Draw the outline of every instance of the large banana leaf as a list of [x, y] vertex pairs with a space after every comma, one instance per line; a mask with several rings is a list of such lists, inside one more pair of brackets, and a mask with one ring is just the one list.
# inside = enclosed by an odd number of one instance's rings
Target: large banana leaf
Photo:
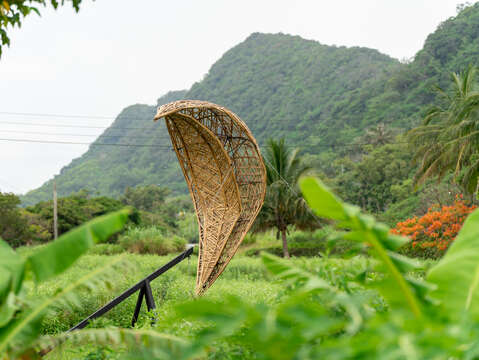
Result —
[[383, 224], [376, 222], [374, 218], [366, 214], [361, 214], [359, 208], [344, 203], [332, 194], [324, 184], [317, 178], [307, 177], [300, 180], [300, 187], [307, 202], [316, 215], [338, 221], [337, 226], [349, 230], [345, 237], [349, 239], [367, 244], [372, 248], [386, 270], [391, 275], [390, 279], [386, 279], [390, 286], [386, 287], [386, 280], [382, 285], [383, 294], [388, 300], [390, 305], [399, 306], [407, 305], [414, 315], [418, 318], [422, 318], [421, 293], [420, 289], [428, 286], [417, 280], [412, 281], [405, 276], [407, 272], [418, 267], [417, 264], [392, 252], [409, 240], [390, 234], [388, 227]]
[[479, 210], [475, 210], [467, 219], [458, 235], [450, 247], [445, 255], [428, 273], [427, 280], [437, 285], [437, 289], [431, 293], [433, 297], [441, 301], [449, 316], [454, 318], [463, 315], [465, 311], [479, 321]]
[[67, 269], [76, 260], [97, 242], [105, 241], [112, 235], [123, 227], [131, 210], [125, 209], [99, 217], [63, 235], [57, 240], [43, 247], [24, 260], [9, 247], [7, 243], [0, 240], [0, 359], [4, 351], [14, 349], [18, 352], [25, 348], [38, 336], [42, 319], [48, 307], [91, 278], [95, 278], [104, 269], [97, 269], [87, 276], [76, 281], [53, 296], [42, 302], [38, 301], [36, 305], [18, 312], [21, 302], [17, 301], [16, 297], [21, 291], [25, 270], [31, 270], [36, 282], [41, 282], [61, 273]]
[[25, 271], [25, 262], [7, 243], [0, 239], [0, 329], [10, 321], [18, 307], [16, 296], [20, 291], [24, 276]]
[[20, 289], [24, 274], [24, 261], [5, 241], [0, 238], [0, 303], [7, 297], [10, 290], [17, 294]]
[[100, 276], [104, 272], [123, 259], [119, 257], [99, 268], [96, 268], [70, 284], [53, 295], [41, 301], [36, 302], [36, 305], [27, 311], [23, 311], [5, 326], [0, 329], [0, 358], [3, 351], [8, 350], [16, 356], [29, 347], [30, 344], [40, 335], [41, 323], [48, 308], [86, 283]]

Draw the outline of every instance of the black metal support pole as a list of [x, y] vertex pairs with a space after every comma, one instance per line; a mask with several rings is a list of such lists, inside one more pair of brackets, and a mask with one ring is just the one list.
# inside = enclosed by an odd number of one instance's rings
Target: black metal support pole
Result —
[[[147, 280], [145, 280], [145, 286], [144, 284], [145, 294], [145, 300], [147, 307], [148, 313], [156, 308], [156, 306], [152, 292], [150, 285], [150, 282]], [[151, 316], [151, 323], [154, 324], [155, 322], [155, 317], [153, 316]]]
[[[175, 258], [134, 285], [117, 297], [99, 309], [76, 325], [67, 331], [69, 332], [75, 330], [84, 328], [90, 321], [101, 316], [112, 309], [136, 292], [146, 286], [149, 290], [149, 296], [146, 292], [146, 287], [143, 291], [146, 299], [148, 310], [154, 309], [155, 305], [153, 297], [151, 292], [151, 288], [149, 283], [168, 270], [189, 256], [193, 253], [193, 247], [191, 247]], [[143, 296], [139, 296], [132, 321], [134, 325], [133, 318], [136, 322], [140, 309]], [[136, 313], [136, 319], [134, 318]]]
[[145, 282], [144, 290], [145, 288], [145, 298], [147, 306], [148, 311], [150, 311], [156, 308], [156, 305], [153, 296], [151, 288], [150, 283], [147, 279]]
[[143, 299], [144, 295], [144, 288], [143, 286], [140, 290], [134, 312], [131, 323], [132, 328], [133, 327], [138, 319], [139, 313], [140, 312]]

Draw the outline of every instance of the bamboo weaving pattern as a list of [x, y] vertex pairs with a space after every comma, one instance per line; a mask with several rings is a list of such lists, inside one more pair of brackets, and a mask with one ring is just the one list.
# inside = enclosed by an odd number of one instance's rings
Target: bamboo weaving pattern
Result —
[[210, 287], [222, 272], [233, 256], [257, 215], [263, 203], [266, 189], [266, 173], [258, 145], [245, 123], [235, 114], [223, 107], [208, 102], [195, 100], [182, 100], [160, 106], [154, 119], [165, 118], [168, 131], [195, 206], [199, 227], [199, 251], [196, 286], [196, 292], [199, 296]]

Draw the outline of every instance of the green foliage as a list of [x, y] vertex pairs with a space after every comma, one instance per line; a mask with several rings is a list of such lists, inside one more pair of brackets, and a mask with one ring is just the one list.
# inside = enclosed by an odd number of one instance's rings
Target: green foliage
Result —
[[359, 205], [365, 210], [374, 213], [380, 213], [384, 211], [392, 204], [403, 199], [411, 194], [412, 187], [408, 179], [412, 176], [413, 170], [411, 163], [412, 155], [402, 137], [398, 137], [394, 143], [378, 146], [374, 148], [370, 146], [363, 147], [363, 155], [358, 161], [352, 161], [351, 156], [357, 157], [360, 152], [356, 152], [334, 164], [343, 170], [337, 170], [338, 175], [333, 180], [334, 185], [338, 192], [349, 202]]
[[[296, 230], [290, 232], [288, 236], [288, 251], [292, 257], [342, 256], [346, 257], [355, 247], [355, 243], [344, 239], [337, 239], [338, 234], [331, 226], [326, 226], [313, 232]], [[241, 245], [245, 247], [244, 254], [248, 256], [258, 256], [263, 252], [267, 252], [279, 256], [283, 255], [282, 247], [274, 236], [267, 234], [256, 234], [252, 236], [249, 233]]]
[[477, 135], [479, 126], [478, 112], [479, 96], [475, 76], [477, 68], [470, 66], [460, 74], [452, 73], [452, 90], [447, 92], [439, 88], [437, 90], [441, 96], [442, 103], [434, 106], [429, 110], [424, 118], [423, 125], [410, 131], [410, 140], [416, 147], [415, 158], [419, 160], [420, 165], [415, 179], [417, 183], [422, 183], [425, 179], [436, 176], [440, 179], [449, 173], [454, 171], [454, 177], [462, 186], [465, 192], [472, 194], [477, 190], [479, 173], [479, 154], [477, 150], [478, 139]]
[[416, 279], [408, 279], [402, 274], [417, 268], [417, 264], [393, 252], [410, 240], [406, 238], [391, 234], [388, 227], [375, 221], [371, 216], [361, 214], [358, 208], [353, 206], [344, 204], [330, 192], [318, 180], [311, 178], [301, 180], [301, 188], [307, 201], [315, 212], [320, 216], [326, 217], [332, 220], [338, 221], [338, 227], [348, 229], [348, 233], [344, 234], [345, 238], [370, 246], [373, 254], [382, 261], [384, 268], [389, 275], [390, 279], [382, 279], [382, 289], [386, 298], [392, 303], [396, 304], [407, 305], [416, 318], [422, 317], [421, 307], [416, 289], [422, 286]]
[[[290, 292], [281, 282], [274, 281], [263, 265], [261, 259], [235, 256], [216, 283], [202, 298], [214, 303], [225, 302], [225, 293], [235, 297], [245, 304], [252, 305], [260, 303], [272, 306], [286, 300]], [[188, 340], [188, 345], [193, 341], [196, 331], [203, 329], [206, 325], [192, 319], [179, 317], [175, 308], [178, 304], [192, 299], [195, 281], [197, 260], [194, 256], [190, 261], [185, 260], [151, 283], [153, 294], [158, 306], [156, 314], [158, 321], [154, 328], [161, 335], [165, 333]], [[62, 338], [67, 337], [58, 333], [74, 325], [113, 297], [166, 262], [174, 256], [161, 256], [128, 254], [123, 257], [129, 265], [128, 271], [123, 271], [112, 277], [110, 285], [96, 290], [93, 295], [85, 291], [77, 292], [81, 305], [72, 312], [59, 307], [45, 318], [42, 328], [45, 334], [58, 334]], [[295, 258], [290, 261], [298, 268], [315, 273], [336, 286], [341, 286], [343, 277], [352, 278], [366, 268], [367, 260], [363, 258], [355, 258], [350, 260], [311, 258]], [[62, 275], [42, 284], [36, 289], [32, 289], [32, 296], [49, 296], [75, 279], [110, 261], [112, 257], [87, 254], [82, 257], [72, 268]], [[131, 316], [135, 306], [136, 298], [132, 297], [124, 303], [90, 325], [89, 329], [113, 326], [129, 327]], [[62, 348], [58, 348], [47, 358], [66, 360], [84, 358], [80, 355], [90, 353], [95, 343], [104, 344], [104, 340], [92, 338], [77, 342], [66, 342]], [[252, 358], [253, 354], [245, 346], [234, 341], [226, 342], [219, 340], [209, 344], [209, 357], [221, 359], [238, 356], [247, 359]], [[150, 330], [149, 317], [142, 312], [139, 320], [143, 330]], [[125, 348], [121, 344], [115, 347], [115, 358], [124, 355]], [[142, 346], [140, 351], [148, 349]]]
[[145, 226], [160, 226], [177, 231], [181, 231], [181, 227], [179, 227], [179, 220], [183, 219], [186, 211], [193, 211], [192, 203], [190, 198], [186, 196], [167, 197], [170, 193], [170, 189], [160, 187], [156, 185], [148, 185], [146, 186], [138, 186], [134, 188], [128, 187], [121, 198], [121, 202], [126, 205], [130, 205], [139, 210], [139, 218], [138, 222]]
[[47, 310], [55, 304], [69, 305], [75, 300], [68, 295], [74, 290], [88, 283], [91, 288], [99, 275], [105, 270], [105, 266], [76, 279], [64, 288], [57, 291], [54, 295], [44, 299], [29, 300], [25, 295], [25, 279], [31, 276], [37, 284], [62, 273], [69, 267], [96, 242], [104, 241], [125, 224], [130, 211], [126, 209], [112, 214], [100, 217], [62, 236], [57, 240], [43, 247], [24, 258], [19, 255], [10, 248], [7, 243], [0, 239], [0, 300], [0, 353], [2, 357], [15, 358], [30, 351], [32, 344], [40, 334], [40, 324], [45, 315]]
[[121, 199], [124, 204], [131, 206], [139, 210], [151, 212], [157, 211], [164, 203], [166, 198], [169, 194], [170, 190], [166, 188], [162, 188], [158, 186], [154, 185], [149, 185], [147, 186], [137, 187], [135, 188], [127, 187], [124, 194]]
[[[433, 180], [427, 181], [424, 185], [417, 189], [414, 188], [412, 179], [404, 180], [396, 189], [395, 185], [391, 188], [392, 192], [398, 194], [396, 202], [392, 203], [385, 212], [379, 215], [380, 219], [390, 225], [395, 226], [397, 222], [403, 221], [412, 216], [421, 216], [428, 212], [428, 209], [433, 206], [439, 206], [439, 207], [452, 205], [457, 197], [462, 194], [462, 190], [458, 185], [453, 183], [451, 177], [447, 177], [440, 182]], [[474, 203], [473, 197], [467, 197], [469, 202]]]
[[[190, 328], [194, 326], [192, 341], [175, 354], [178, 358], [216, 357], [224, 349], [241, 349], [241, 358], [267, 359], [385, 359], [477, 359], [479, 328], [477, 324], [478, 309], [477, 292], [478, 255], [477, 234], [479, 212], [474, 212], [468, 219], [450, 253], [430, 269], [427, 278], [429, 282], [421, 280], [421, 264], [395, 253], [408, 240], [390, 233], [387, 227], [377, 222], [371, 217], [360, 213], [358, 208], [343, 203], [315, 179], [305, 178], [300, 185], [308, 202], [316, 213], [335, 221], [338, 227], [346, 230], [343, 236], [367, 247], [376, 259], [332, 281], [271, 255], [263, 254], [263, 263], [284, 285], [285, 293], [281, 300], [273, 303], [252, 303], [244, 301], [237, 296], [227, 296], [221, 300], [202, 298], [176, 307], [175, 321], [181, 321]], [[384, 297], [387, 307], [375, 303], [376, 294], [372, 289], [377, 289]]]
[[394, 142], [394, 132], [390, 128], [386, 127], [384, 123], [379, 123], [377, 126], [367, 129], [364, 135], [360, 139], [361, 141], [374, 146], [379, 146], [388, 144]]
[[274, 228], [282, 239], [284, 257], [289, 257], [286, 234], [289, 225], [293, 225], [299, 228], [306, 228], [313, 229], [320, 226], [319, 222], [311, 213], [307, 207], [297, 187], [299, 177], [310, 171], [310, 167], [304, 163], [298, 153], [298, 148], [292, 151], [288, 148], [283, 139], [277, 142], [270, 139], [263, 158], [266, 166], [266, 181], [267, 185], [266, 194], [263, 206], [255, 221], [254, 226], [254, 231], [264, 231]]
[[[374, 79], [380, 79], [401, 64], [397, 61], [372, 49], [356, 47], [352, 48], [329, 46], [295, 36], [281, 34], [267, 34], [253, 33], [244, 41], [224, 54], [222, 58], [215, 63], [202, 81], [194, 84], [187, 94], [187, 98], [207, 100], [226, 106], [242, 117], [262, 145], [267, 138], [279, 138], [287, 136], [289, 142], [295, 146], [302, 146], [313, 153], [325, 150], [337, 141], [343, 142], [343, 137], [349, 129], [341, 130], [345, 126], [344, 118], [336, 119], [334, 113], [335, 109], [344, 99], [363, 88]], [[352, 131], [359, 135], [358, 128]]]
[[[104, 345], [120, 347], [129, 347], [135, 350], [122, 356], [123, 359], [177, 359], [186, 358], [182, 356], [189, 344], [186, 340], [167, 334], [161, 334], [152, 330], [110, 329], [93, 329], [91, 330], [77, 331], [71, 334], [66, 334], [59, 336], [42, 339], [42, 347], [47, 348], [61, 345], [66, 339], [75, 346], [79, 346], [93, 342], [98, 345]], [[100, 350], [87, 356], [87, 360], [105, 359], [104, 352]], [[94, 357], [99, 355], [103, 357]]]
[[[60, 197], [58, 200], [58, 230], [60, 235], [98, 216], [114, 211], [118, 210], [124, 207], [123, 203], [114, 199], [106, 197], [90, 197], [88, 191], [83, 190], [66, 197]], [[53, 200], [40, 202], [25, 209], [27, 212], [33, 214], [28, 217], [32, 221], [36, 218], [44, 224], [49, 224], [45, 226], [52, 234], [53, 230]], [[138, 212], [133, 207], [130, 219], [134, 224], [140, 221]]]
[[0, 193], [0, 238], [2, 238], [12, 246], [16, 247], [22, 244], [24, 244], [29, 235], [26, 221], [22, 216], [21, 210], [17, 207], [20, 203], [20, 199], [15, 195], [11, 193]]
[[[146, 187], [128, 188], [121, 200], [104, 197], [91, 197], [88, 191], [82, 190], [67, 197], [58, 198], [58, 208], [59, 234], [64, 233], [80, 225], [93, 218], [122, 208], [126, 205], [136, 206], [141, 210], [131, 207], [132, 212], [128, 221], [130, 226], [139, 226], [147, 228], [161, 228], [162, 231], [188, 238], [192, 242], [196, 242], [198, 236], [196, 218], [191, 212], [192, 208], [191, 200], [185, 196], [165, 198], [170, 190], [154, 186], [144, 186]], [[0, 214], [3, 210], [3, 216], [0, 220], [0, 230], [5, 229], [3, 233], [7, 241], [13, 241], [14, 246], [36, 243], [43, 243], [53, 239], [53, 201], [41, 202], [25, 209], [18, 208], [19, 198], [12, 194], [0, 195]], [[162, 250], [158, 248], [154, 251], [163, 254], [174, 250]], [[109, 240], [112, 242], [116, 241], [116, 237]], [[168, 249], [172, 246], [168, 245]]]
[[28, 236], [22, 244], [27, 244], [44, 243], [52, 240], [53, 236], [53, 225], [51, 220], [43, 217], [42, 215], [29, 212], [25, 209], [21, 209], [21, 215], [25, 222], [26, 229]]
[[107, 255], [115, 255], [119, 254], [124, 253], [124, 250], [122, 246], [118, 244], [104, 243], [106, 244], [98, 244], [91, 249], [89, 250], [88, 254]]
[[[34, 254], [29, 257], [29, 263], [37, 281], [43, 281], [64, 271], [77, 259], [77, 257], [84, 253], [95, 244], [106, 240], [115, 233], [121, 230], [127, 221], [131, 211], [127, 209], [115, 212], [110, 215], [106, 215], [98, 217], [84, 225], [76, 228], [65, 234], [42, 248]], [[76, 255], [64, 256], [65, 252]]]
[[458, 235], [441, 261], [433, 267], [431, 269], [428, 275], [428, 280], [438, 285], [437, 288], [431, 295], [441, 301], [442, 307], [446, 310], [449, 317], [459, 319], [463, 316], [471, 316], [476, 323], [479, 319], [479, 303], [478, 299], [479, 291], [479, 243], [477, 240], [479, 233], [479, 212], [475, 211], [467, 219]]
[[[2, 54], [2, 46], [10, 46], [10, 40], [7, 33], [8, 27], [13, 27], [17, 26], [20, 27], [24, 18], [33, 12], [40, 15], [38, 8], [38, 6], [47, 6], [48, 1], [54, 9], [57, 9], [59, 5], [63, 5], [66, 0], [20, 0], [22, 1], [14, 0], [1, 0], [0, 5], [0, 58]], [[80, 4], [82, 0], [71, 0], [71, 1], [73, 7], [78, 13]]]
[[166, 233], [164, 230], [156, 227], [150, 227], [148, 228], [130, 228], [123, 234], [119, 238], [118, 243], [123, 249], [132, 252], [142, 254], [150, 254], [165, 255], [171, 253], [185, 251], [186, 242], [185, 239], [178, 236]]

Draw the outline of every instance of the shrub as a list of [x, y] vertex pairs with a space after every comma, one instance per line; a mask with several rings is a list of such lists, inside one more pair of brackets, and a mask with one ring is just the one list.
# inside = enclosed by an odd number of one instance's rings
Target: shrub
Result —
[[91, 248], [88, 253], [90, 254], [101, 255], [113, 255], [120, 254], [124, 252], [124, 250], [122, 246], [118, 244], [113, 244], [105, 243], [103, 244], [98, 244]]
[[242, 242], [241, 245], [242, 246], [252, 245], [256, 243], [257, 241], [257, 234], [249, 233], [247, 233]]
[[186, 241], [184, 238], [174, 235], [166, 234], [160, 229], [156, 227], [149, 227], [145, 228], [129, 228], [125, 234], [121, 235], [118, 241], [119, 245], [125, 250], [136, 253], [143, 254], [152, 254], [165, 255], [170, 253], [183, 251], [186, 245]]
[[29, 212], [22, 208], [21, 215], [26, 223], [27, 230], [29, 239], [26, 243], [44, 243], [52, 240], [53, 236], [52, 232], [53, 226], [53, 222], [43, 219], [40, 215]]
[[21, 216], [21, 212], [19, 208], [20, 201], [18, 197], [12, 193], [0, 193], [0, 237], [9, 243], [13, 247], [17, 247], [26, 244], [28, 241], [28, 233], [25, 219]]
[[[84, 189], [67, 197], [62, 197], [58, 199], [58, 231], [60, 235], [96, 217], [121, 209], [125, 206], [118, 200], [106, 197], [90, 197], [89, 193]], [[47, 224], [46, 228], [51, 234], [51, 239], [53, 236], [53, 200], [39, 202], [33, 206], [27, 207], [23, 214], [31, 213], [36, 219], [36, 224], [40, 220], [43, 224]], [[129, 223], [139, 224], [140, 216], [136, 209], [132, 209], [131, 215], [129, 218]]]
[[[354, 244], [350, 240], [342, 239], [335, 239], [333, 242], [328, 240], [337, 233], [331, 226], [325, 226], [312, 232], [295, 230], [291, 232], [288, 237], [288, 241], [289, 251], [291, 256], [304, 256], [308, 257], [321, 256], [322, 254], [343, 255], [352, 250]], [[282, 249], [279, 243], [272, 238], [270, 239], [263, 239], [263, 241], [254, 241], [258, 244], [245, 251], [245, 255], [250, 256], [257, 256], [263, 251], [282, 257]]]
[[392, 233], [410, 237], [412, 241], [402, 248], [402, 252], [412, 256], [428, 258], [437, 258], [442, 256], [455, 238], [462, 226], [465, 219], [477, 206], [467, 206], [461, 195], [456, 197], [454, 204], [450, 206], [433, 206], [429, 208], [427, 213], [421, 217], [415, 217], [397, 223], [396, 227], [391, 230]]

